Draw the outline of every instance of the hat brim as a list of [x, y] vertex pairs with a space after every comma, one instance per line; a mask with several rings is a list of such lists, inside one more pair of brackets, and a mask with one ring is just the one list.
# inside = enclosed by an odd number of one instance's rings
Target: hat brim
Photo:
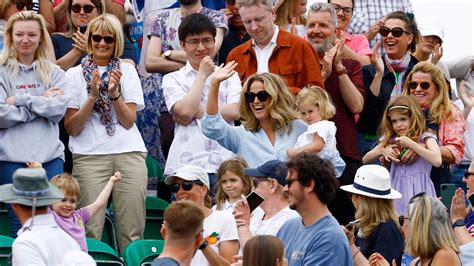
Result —
[[170, 175], [165, 178], [165, 184], [169, 185], [173, 184], [175, 178], [177, 177], [187, 181], [195, 181], [199, 180], [199, 179], [187, 176], [181, 175], [182, 176], [176, 175]]
[[[0, 187], [0, 202], [10, 203], [14, 203], [29, 206], [33, 206], [33, 202], [32, 198], [16, 195], [13, 193], [12, 188], [13, 184], [7, 184]], [[35, 206], [48, 206], [64, 198], [64, 195], [60, 189], [54, 185], [48, 183], [49, 187], [49, 192], [46, 196], [38, 197], [36, 198], [36, 202]]]
[[373, 198], [390, 199], [397, 199], [402, 198], [402, 194], [399, 192], [393, 189], [390, 189], [390, 193], [385, 195], [380, 195], [360, 190], [353, 187], [353, 185], [344, 185], [339, 188], [350, 193], [361, 195]]
[[245, 170], [244, 169], [245, 175], [253, 177], [267, 177], [267, 175], [266, 175], [260, 171], [256, 168], [247, 168]]

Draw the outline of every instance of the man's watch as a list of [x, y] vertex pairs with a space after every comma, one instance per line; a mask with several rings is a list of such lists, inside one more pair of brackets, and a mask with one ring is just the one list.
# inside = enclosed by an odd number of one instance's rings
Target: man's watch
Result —
[[172, 52], [172, 50], [168, 50], [163, 53], [165, 57], [165, 58], [169, 60], [171, 56]]
[[335, 69], [335, 74], [338, 76], [342, 76], [340, 75], [346, 74], [348, 73], [345, 67], [344, 66], [340, 69]]
[[455, 221], [452, 225], [452, 227], [453, 229], [457, 227], [465, 226], [465, 224], [464, 219], [459, 219]]
[[200, 250], [201, 250], [205, 249], [208, 245], [208, 241], [205, 239], [203, 243], [197, 248]]

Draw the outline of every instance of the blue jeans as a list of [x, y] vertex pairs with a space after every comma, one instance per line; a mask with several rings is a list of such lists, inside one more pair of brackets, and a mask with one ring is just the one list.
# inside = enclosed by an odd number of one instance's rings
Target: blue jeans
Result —
[[[12, 178], [13, 174], [17, 169], [26, 167], [26, 163], [17, 163], [0, 161], [0, 185], [13, 183]], [[48, 179], [49, 180], [56, 175], [63, 173], [63, 160], [58, 158], [43, 164], [43, 167], [46, 171]], [[17, 232], [21, 229], [21, 225], [19, 221], [13, 211], [10, 204], [7, 204], [7, 207], [12, 227], [12, 237], [16, 238]]]

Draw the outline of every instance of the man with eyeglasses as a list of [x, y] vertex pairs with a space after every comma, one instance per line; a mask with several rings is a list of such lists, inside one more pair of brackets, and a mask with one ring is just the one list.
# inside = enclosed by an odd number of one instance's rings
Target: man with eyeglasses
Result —
[[297, 211], [301, 217], [291, 219], [282, 226], [277, 234], [284, 244], [285, 254], [289, 266], [312, 265], [343, 265], [348, 266], [353, 265], [351, 253], [348, 240], [337, 221], [332, 215], [327, 206], [334, 197], [338, 186], [333, 167], [329, 161], [322, 159], [315, 155], [305, 154], [296, 155], [287, 162], [288, 172], [285, 189], [289, 199], [289, 207]]
[[269, 72], [282, 76], [293, 94], [297, 94], [302, 87], [311, 84], [323, 87], [323, 81], [321, 75], [319, 60], [311, 46], [308, 42], [298, 36], [285, 31], [277, 27], [273, 21], [272, 0], [235, 0], [245, 28], [251, 39], [233, 49], [229, 54], [227, 62], [234, 61], [238, 63], [236, 70], [239, 74], [241, 80], [243, 81], [248, 77], [255, 73], [265, 73]]
[[[178, 33], [181, 46], [187, 57], [186, 65], [177, 71], [169, 73], [163, 77], [163, 89], [166, 105], [175, 122], [175, 136], [171, 145], [165, 168], [164, 174], [168, 175], [187, 164], [201, 165], [209, 175], [211, 182], [211, 193], [215, 189], [216, 179], [215, 174], [219, 166], [223, 161], [232, 157], [233, 153], [221, 146], [216, 142], [205, 137], [201, 131], [201, 118], [204, 113], [211, 82], [215, 82], [213, 74], [217, 68], [211, 57], [213, 55], [216, 29], [211, 20], [204, 15], [197, 13], [185, 16], [178, 29]], [[242, 88], [238, 76], [234, 74], [221, 81], [219, 87], [219, 110], [225, 120], [231, 124], [240, 117], [238, 105]]]
[[[336, 31], [337, 20], [335, 10], [331, 4], [325, 3], [314, 3], [309, 9], [307, 20], [307, 38], [316, 50], [320, 59], [323, 64], [322, 70], [325, 88], [330, 95], [333, 102], [336, 107], [336, 113], [332, 120], [334, 121], [337, 128], [336, 137], [338, 149], [342, 158], [346, 164], [346, 168], [339, 179], [341, 185], [352, 184], [353, 182], [356, 170], [362, 165], [361, 156], [356, 148], [357, 146], [357, 137], [356, 124], [353, 116], [361, 112], [364, 104], [365, 91], [363, 85], [361, 64], [355, 60], [349, 59], [343, 59], [344, 42], [337, 38]], [[351, 202], [343, 191], [338, 189], [335, 200], [331, 203], [330, 208], [333, 214], [341, 224], [346, 224], [353, 219], [355, 210]]]

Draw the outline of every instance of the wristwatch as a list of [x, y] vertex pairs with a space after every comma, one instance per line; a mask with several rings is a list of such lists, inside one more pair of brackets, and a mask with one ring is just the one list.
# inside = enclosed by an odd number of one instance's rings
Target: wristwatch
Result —
[[172, 52], [172, 50], [168, 50], [163, 53], [165, 57], [165, 58], [169, 60], [171, 56]]
[[200, 250], [201, 250], [205, 249], [208, 245], [208, 241], [207, 240], [203, 240], [205, 241], [197, 248]]
[[453, 229], [457, 227], [465, 226], [465, 224], [464, 219], [459, 219], [455, 221], [452, 225], [452, 227]]
[[335, 69], [335, 74], [338, 76], [342, 76], [340, 75], [346, 74], [348, 73], [345, 67], [344, 66], [340, 69]]

